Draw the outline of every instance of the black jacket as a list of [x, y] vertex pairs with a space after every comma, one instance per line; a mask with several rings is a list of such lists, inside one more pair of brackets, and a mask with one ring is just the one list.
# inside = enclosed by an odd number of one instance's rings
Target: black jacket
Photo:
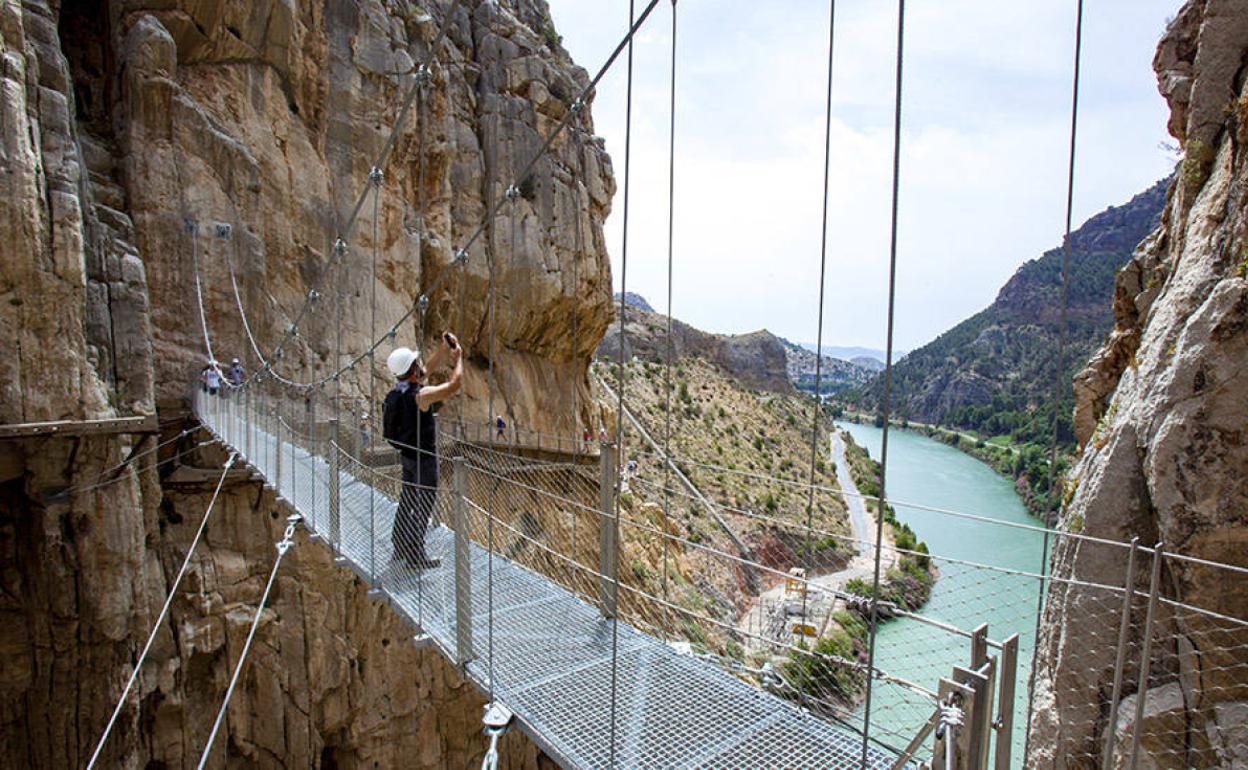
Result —
[[436, 420], [435, 413], [440, 404], [433, 404], [428, 411], [421, 411], [416, 398], [419, 388], [400, 383], [388, 393], [383, 405], [383, 426], [384, 436], [405, 459], [418, 460], [422, 484], [436, 483], [437, 475], [436, 442]]

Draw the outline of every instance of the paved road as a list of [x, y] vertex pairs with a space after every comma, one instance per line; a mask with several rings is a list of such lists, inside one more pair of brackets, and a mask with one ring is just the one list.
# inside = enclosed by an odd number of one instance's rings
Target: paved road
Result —
[[850, 475], [848, 462], [845, 456], [844, 440], [839, 430], [834, 430], [830, 439], [830, 456], [835, 465], [836, 475], [840, 488], [849, 494], [843, 495], [850, 517], [858, 552], [862, 554], [872, 549], [874, 542], [874, 528], [865, 507], [865, 501], [857, 495], [858, 491]]
[[[836, 465], [837, 481], [844, 493], [842, 497], [849, 512], [857, 552], [844, 569], [811, 578], [811, 609], [821, 634], [826, 630], [826, 622], [821, 621], [833, 610], [843, 607], [841, 600], [832, 598], [834, 592], [842, 590], [847, 582], [856, 578], [870, 582], [874, 577], [875, 517], [868, 512], [849, 473], [843, 440], [838, 429], [832, 435], [829, 448], [830, 458]], [[777, 608], [786, 604], [785, 584], [781, 580], [777, 585], [762, 593], [750, 606], [738, 621], [738, 628], [745, 633], [747, 651], [753, 652], [767, 650], [767, 644], [752, 635], [768, 636], [766, 629], [768, 625], [766, 606]], [[890, 546], [882, 552], [881, 573], [896, 565], [897, 554]], [[886, 545], [893, 545], [886, 535]]]

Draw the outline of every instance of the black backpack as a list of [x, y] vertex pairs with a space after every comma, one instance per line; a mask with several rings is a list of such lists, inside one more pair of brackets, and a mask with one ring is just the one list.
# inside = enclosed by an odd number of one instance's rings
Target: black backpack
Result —
[[382, 415], [383, 419], [383, 437], [397, 450], [403, 451], [402, 438], [403, 431], [401, 411], [399, 401], [403, 394], [397, 389], [392, 389], [387, 395], [383, 403]]

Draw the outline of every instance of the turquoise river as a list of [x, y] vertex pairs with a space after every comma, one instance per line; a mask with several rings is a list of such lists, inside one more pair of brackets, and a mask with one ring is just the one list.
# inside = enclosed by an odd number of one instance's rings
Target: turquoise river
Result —
[[[949, 446], [909, 431], [890, 430], [886, 491], [899, 519], [908, 524], [928, 547], [940, 574], [929, 601], [918, 614], [968, 632], [986, 622], [991, 639], [1002, 640], [1015, 633], [1021, 638], [1012, 765], [1021, 768], [1028, 674], [1034, 642], [1035, 623], [1043, 542], [1038, 521], [1027, 513], [1011, 482], [981, 462]], [[953, 665], [969, 665], [969, 639], [947, 630], [906, 617], [884, 622], [877, 636], [876, 667], [888, 674], [935, 691], [939, 678], [950, 676]], [[930, 701], [891, 683], [874, 687], [871, 732], [894, 746], [904, 746], [932, 711]], [[882, 431], [873, 426], [837, 423], [879, 460]], [[996, 520], [988, 522], [912, 507], [907, 502]]]

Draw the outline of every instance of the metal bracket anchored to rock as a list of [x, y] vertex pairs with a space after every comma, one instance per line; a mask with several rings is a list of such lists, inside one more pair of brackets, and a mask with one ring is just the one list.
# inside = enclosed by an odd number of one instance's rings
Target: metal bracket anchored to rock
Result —
[[490, 744], [482, 765], [482, 770], [497, 770], [498, 754], [497, 744], [502, 735], [508, 732], [514, 719], [514, 713], [505, 706], [497, 702], [492, 702], [485, 707], [485, 713], [483, 717], [484, 732], [490, 739]]

